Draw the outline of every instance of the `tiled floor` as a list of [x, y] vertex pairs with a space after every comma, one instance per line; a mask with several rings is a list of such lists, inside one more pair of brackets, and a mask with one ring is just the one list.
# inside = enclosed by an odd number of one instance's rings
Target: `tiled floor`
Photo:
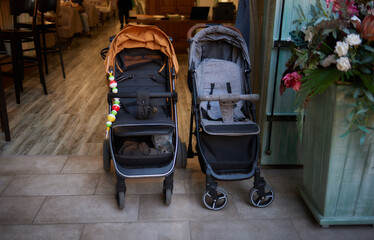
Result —
[[302, 180], [302, 169], [263, 169], [263, 175], [276, 194], [273, 204], [263, 209], [254, 208], [248, 204], [248, 192], [252, 184], [251, 180], [218, 183], [229, 193], [229, 202], [222, 211], [211, 211], [203, 207], [201, 198], [205, 183], [205, 177], [201, 172], [196, 159], [190, 159], [186, 169], [176, 169], [171, 206], [164, 206], [162, 191], [162, 179], [127, 179], [126, 205], [124, 210], [118, 210], [114, 195], [115, 176], [113, 172], [108, 174], [103, 171], [101, 156], [0, 156], [0, 239], [41, 239], [52, 240], [75, 239], [79, 240], [112, 239], [160, 239], [185, 240], [222, 239], [338, 239], [374, 239], [374, 228], [370, 226], [332, 226], [328, 228], [322, 228], [317, 225], [298, 193], [296, 187]]

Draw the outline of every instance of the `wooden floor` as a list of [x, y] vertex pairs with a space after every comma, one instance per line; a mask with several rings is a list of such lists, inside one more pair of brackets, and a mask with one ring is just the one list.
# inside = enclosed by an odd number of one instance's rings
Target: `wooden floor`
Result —
[[[106, 100], [107, 89], [106, 75], [104, 71], [104, 62], [100, 55], [100, 51], [109, 45], [109, 37], [117, 33], [120, 25], [113, 26], [109, 21], [106, 25], [100, 26], [98, 30], [93, 31], [93, 38], [80, 37], [74, 38], [73, 44], [70, 50], [64, 48], [63, 55], [66, 75], [66, 79], [63, 79], [58, 55], [50, 57], [49, 75], [45, 75], [49, 95], [44, 95], [40, 84], [37, 70], [33, 71], [25, 76], [24, 85], [24, 90], [21, 96], [21, 104], [16, 104], [13, 85], [5, 89], [12, 142], [5, 142], [4, 132], [0, 134], [0, 155], [102, 155], [102, 144], [105, 137], [105, 125], [108, 108]], [[178, 55], [180, 70], [177, 81], [178, 103], [179, 135], [186, 142], [188, 138], [191, 98], [186, 84], [187, 68], [187, 55]]]

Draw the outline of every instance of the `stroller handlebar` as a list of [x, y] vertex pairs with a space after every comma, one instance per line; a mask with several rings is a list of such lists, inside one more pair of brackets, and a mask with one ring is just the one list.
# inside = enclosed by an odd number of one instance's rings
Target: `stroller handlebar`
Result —
[[258, 101], [260, 98], [261, 97], [257, 94], [224, 94], [222, 95], [202, 95], [197, 97], [198, 103], [200, 103], [204, 101], [219, 101], [223, 103], [228, 102], [233, 102], [235, 103], [241, 100], [252, 101]]

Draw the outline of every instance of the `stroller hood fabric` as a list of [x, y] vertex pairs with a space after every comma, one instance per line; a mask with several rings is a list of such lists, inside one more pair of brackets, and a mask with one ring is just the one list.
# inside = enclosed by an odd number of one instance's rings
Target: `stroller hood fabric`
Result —
[[[242, 66], [244, 60], [248, 65], [246, 66], [250, 67], [250, 63], [248, 49], [246, 44], [241, 34], [233, 30], [220, 25], [207, 27], [201, 30], [191, 39], [189, 61], [190, 67], [192, 62], [194, 62], [196, 68], [200, 63], [203, 58], [211, 58], [211, 57], [225, 60], [234, 62]], [[202, 56], [206, 53], [213, 56]]]
[[117, 35], [113, 40], [111, 44], [105, 60], [105, 69], [107, 73], [110, 68], [115, 66], [115, 58], [117, 54], [126, 48], [145, 48], [153, 50], [159, 50], [168, 57], [169, 61], [169, 66], [174, 66], [175, 72], [178, 73], [179, 67], [174, 49], [170, 40], [168, 36], [156, 26], [142, 25], [127, 25]]

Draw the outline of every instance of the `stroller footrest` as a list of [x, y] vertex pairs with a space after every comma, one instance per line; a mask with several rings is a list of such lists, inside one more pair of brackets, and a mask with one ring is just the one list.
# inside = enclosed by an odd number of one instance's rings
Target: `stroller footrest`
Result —
[[204, 131], [211, 135], [216, 135], [235, 136], [254, 135], [259, 134], [260, 130], [259, 126], [255, 123], [251, 121], [242, 122], [226, 123], [216, 121], [212, 121], [203, 119], [202, 124]]
[[145, 155], [143, 156], [129, 155], [125, 155], [115, 154], [115, 161], [122, 166], [131, 167], [142, 167], [157, 166], [161, 166], [169, 164], [173, 158], [173, 153], [166, 153], [164, 154]]
[[115, 136], [123, 137], [132, 136], [156, 135], [159, 134], [167, 134], [171, 133], [174, 129], [174, 126], [168, 125], [156, 125], [158, 126], [152, 125], [138, 125], [136, 126], [119, 126], [113, 127], [113, 132]]

